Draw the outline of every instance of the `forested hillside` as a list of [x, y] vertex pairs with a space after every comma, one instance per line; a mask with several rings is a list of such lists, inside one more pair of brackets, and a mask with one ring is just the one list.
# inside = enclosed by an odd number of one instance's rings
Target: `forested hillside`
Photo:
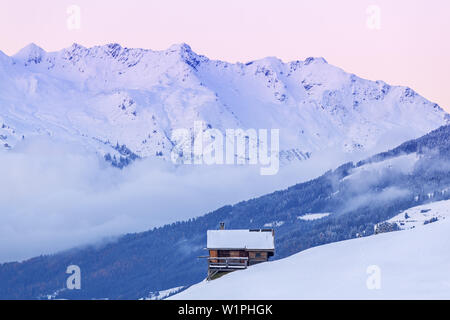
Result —
[[[190, 285], [202, 280], [206, 274], [206, 261], [196, 258], [205, 254], [206, 234], [207, 229], [216, 229], [221, 221], [225, 222], [227, 228], [255, 228], [274, 226], [276, 241], [276, 260], [314, 246], [371, 234], [376, 223], [389, 219], [405, 209], [421, 204], [450, 198], [450, 126], [446, 125], [418, 139], [407, 142], [392, 150], [377, 155], [356, 164], [348, 163], [313, 180], [254, 199], [221, 208], [197, 218], [168, 225], [141, 233], [126, 235], [110, 243], [84, 248], [80, 248], [49, 256], [40, 256], [21, 263], [8, 263], [0, 265], [0, 298], [15, 298], [46, 299], [48, 294], [58, 298], [88, 298], [135, 299], [147, 296], [149, 292]], [[66, 290], [66, 268], [73, 263], [82, 269], [82, 290]], [[330, 213], [314, 220], [298, 218], [311, 213]]]

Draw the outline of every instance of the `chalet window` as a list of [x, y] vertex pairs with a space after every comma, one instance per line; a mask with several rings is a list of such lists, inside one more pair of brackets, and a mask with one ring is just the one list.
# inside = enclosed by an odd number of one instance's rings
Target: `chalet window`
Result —
[[219, 256], [222, 257], [230, 257], [230, 251], [224, 250], [219, 250]]

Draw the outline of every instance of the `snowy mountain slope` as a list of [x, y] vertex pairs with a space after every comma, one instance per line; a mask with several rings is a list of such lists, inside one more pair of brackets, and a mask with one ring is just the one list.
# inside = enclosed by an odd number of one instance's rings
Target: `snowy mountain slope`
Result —
[[[284, 259], [253, 266], [246, 270], [232, 273], [212, 281], [197, 284], [168, 299], [450, 299], [450, 218], [445, 220], [408, 230], [387, 233], [329, 244], [309, 249]], [[432, 211], [450, 207], [449, 200], [426, 205]], [[373, 283], [374, 270], [380, 274], [379, 289], [374, 288]], [[247, 288], [242, 291], [236, 288]]]
[[[353, 239], [362, 235], [369, 236], [374, 233], [374, 226], [406, 212], [413, 212], [415, 207], [422, 205], [424, 209], [429, 209], [442, 200], [450, 200], [450, 124], [435, 130], [420, 138], [406, 142], [397, 147], [356, 163], [347, 163], [316, 178], [260, 197], [225, 206], [196, 218], [169, 224], [143, 232], [127, 234], [111, 242], [73, 249], [49, 255], [41, 255], [25, 261], [0, 264], [0, 299], [38, 299], [52, 295], [59, 299], [90, 299], [95, 298], [124, 299], [138, 299], [180, 286], [187, 287], [204, 280], [207, 268], [206, 260], [196, 258], [205, 254], [207, 230], [218, 229], [220, 222], [225, 222], [228, 229], [256, 229], [268, 224], [275, 229], [275, 259], [283, 259], [310, 248], [334, 242]], [[83, 271], [83, 290], [64, 290], [67, 278], [66, 267], [76, 263]], [[331, 256], [334, 260], [325, 259], [315, 266], [317, 270], [323, 265], [333, 265], [335, 258]], [[402, 245], [408, 250], [411, 242], [406, 242]], [[6, 246], [10, 246], [9, 239], [4, 235]], [[163, 253], [164, 259], [154, 259]], [[124, 171], [139, 167], [140, 163]], [[441, 202], [444, 209], [447, 202]]]
[[[381, 81], [367, 81], [330, 65], [321, 57], [285, 63], [275, 58], [267, 58], [242, 64], [211, 60], [194, 52], [187, 44], [175, 45], [164, 51], [124, 48], [117, 44], [86, 48], [76, 44], [57, 52], [47, 52], [31, 43], [11, 58], [0, 52], [0, 131], [4, 148], [12, 148], [19, 141], [31, 135], [45, 134], [63, 140], [76, 141], [101, 155], [108, 154], [127, 157], [131, 153], [141, 157], [157, 156], [168, 160], [173, 146], [171, 135], [173, 129], [182, 128], [192, 129], [196, 120], [204, 121], [204, 128], [211, 127], [224, 131], [228, 128], [259, 129], [280, 128], [281, 156], [284, 161], [308, 159], [312, 155], [328, 150], [343, 152], [362, 152], [367, 155], [392, 147], [403, 141], [417, 137], [447, 122], [449, 117], [439, 106], [426, 100], [409, 88], [391, 86]], [[126, 145], [130, 153], [117, 152], [117, 146]]]
[[448, 200], [446, 201], [439, 201], [431, 203], [424, 205], [417, 206], [409, 209], [402, 212], [396, 216], [386, 221], [390, 223], [395, 223], [401, 230], [417, 228], [426, 224], [450, 218], [450, 201]]
[[181, 287], [177, 287], [161, 291], [154, 292], [150, 292], [149, 295], [143, 298], [139, 299], [140, 300], [163, 300], [183, 290], [184, 288], [182, 285]]

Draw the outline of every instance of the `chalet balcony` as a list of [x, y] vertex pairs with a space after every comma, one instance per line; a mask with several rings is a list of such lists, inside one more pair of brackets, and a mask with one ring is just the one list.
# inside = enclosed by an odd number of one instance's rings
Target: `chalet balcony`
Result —
[[248, 257], [208, 257], [208, 261], [209, 269], [219, 271], [228, 271], [242, 269], [246, 269], [248, 266]]

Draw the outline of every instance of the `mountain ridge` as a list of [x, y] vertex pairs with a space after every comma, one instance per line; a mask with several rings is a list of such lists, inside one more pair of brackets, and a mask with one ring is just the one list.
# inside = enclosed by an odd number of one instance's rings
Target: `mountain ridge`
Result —
[[0, 61], [0, 121], [15, 130], [15, 135], [0, 132], [9, 139], [8, 146], [13, 147], [23, 138], [45, 132], [52, 136], [76, 140], [101, 156], [109, 155], [133, 160], [117, 152], [114, 147], [117, 143], [125, 146], [138, 157], [159, 157], [169, 160], [174, 143], [171, 136], [173, 129], [186, 128], [192, 131], [195, 121], [204, 121], [204, 129], [215, 128], [223, 132], [229, 128], [280, 128], [281, 155], [286, 162], [308, 159], [297, 154], [321, 154], [332, 148], [348, 154], [362, 152], [367, 156], [394, 146], [405, 140], [416, 138], [448, 122], [450, 117], [440, 106], [425, 99], [408, 87], [391, 86], [382, 81], [365, 80], [327, 63], [323, 57], [284, 62], [273, 56], [243, 63], [230, 63], [218, 60], [211, 60], [194, 52], [188, 44], [180, 43], [160, 51], [123, 47], [116, 43], [106, 45], [87, 48], [76, 44], [59, 51], [47, 52], [33, 43], [10, 57], [5, 55]]

